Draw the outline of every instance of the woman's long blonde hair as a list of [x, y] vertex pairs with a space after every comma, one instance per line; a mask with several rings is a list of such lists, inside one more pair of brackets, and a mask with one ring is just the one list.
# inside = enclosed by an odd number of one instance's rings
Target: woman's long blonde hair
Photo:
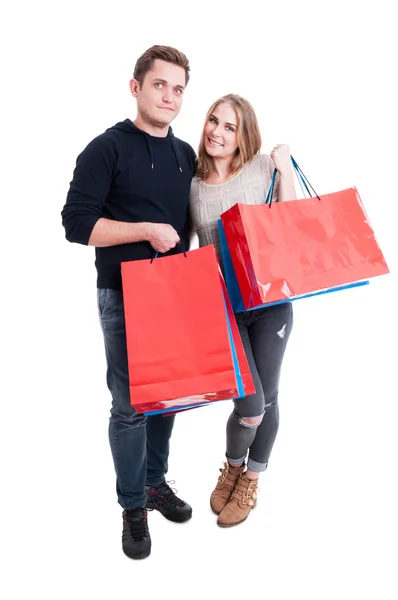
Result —
[[249, 102], [241, 96], [234, 94], [228, 94], [215, 101], [210, 108], [207, 113], [199, 146], [198, 153], [197, 177], [203, 181], [211, 174], [213, 167], [213, 158], [206, 151], [204, 142], [205, 136], [204, 129], [211, 115], [219, 104], [225, 102], [231, 104], [237, 115], [237, 133], [238, 147], [230, 165], [230, 174], [233, 175], [237, 172], [260, 151], [261, 145], [261, 136], [256, 115], [253, 108]]

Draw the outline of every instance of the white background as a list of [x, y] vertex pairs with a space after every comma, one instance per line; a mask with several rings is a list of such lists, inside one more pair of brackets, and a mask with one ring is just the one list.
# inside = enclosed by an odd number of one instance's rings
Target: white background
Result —
[[[2, 599], [166, 598], [176, 600], [203, 597], [325, 600], [362, 598], [397, 599], [397, 553], [397, 331], [396, 118], [396, 38], [392, 2], [244, 2], [233, 7], [230, 2], [20, 2], [2, 11], [2, 178], [2, 377], [1, 493]], [[105, 381], [105, 358], [96, 309], [94, 250], [65, 242], [60, 216], [78, 152], [95, 136], [121, 119], [135, 117], [135, 104], [127, 89], [137, 57], [154, 43], [173, 45], [185, 52], [191, 61], [192, 76], [174, 132], [197, 148], [204, 116], [212, 100], [232, 91], [246, 96], [256, 109], [263, 136], [263, 151], [269, 153], [276, 143], [289, 143], [293, 154], [319, 194], [357, 186], [392, 274], [375, 279], [366, 288], [295, 302], [295, 325], [283, 368], [280, 397], [281, 426], [268, 471], [261, 479], [259, 505], [244, 525], [228, 530], [219, 529], [207, 503], [224, 453], [224, 424], [231, 408], [229, 402], [179, 415], [172, 440], [169, 477], [176, 480], [179, 494], [194, 506], [194, 518], [184, 526], [169, 523], [156, 513], [149, 514], [153, 546], [151, 558], [141, 562], [129, 561], [121, 551], [121, 510], [116, 502], [114, 475], [107, 435], [110, 398]]]

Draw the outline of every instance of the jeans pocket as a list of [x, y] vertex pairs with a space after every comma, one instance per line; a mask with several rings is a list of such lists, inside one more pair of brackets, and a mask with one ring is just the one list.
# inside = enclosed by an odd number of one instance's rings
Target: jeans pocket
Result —
[[110, 326], [124, 326], [124, 306], [122, 293], [117, 290], [108, 288], [98, 289], [98, 310], [102, 326], [106, 323]]

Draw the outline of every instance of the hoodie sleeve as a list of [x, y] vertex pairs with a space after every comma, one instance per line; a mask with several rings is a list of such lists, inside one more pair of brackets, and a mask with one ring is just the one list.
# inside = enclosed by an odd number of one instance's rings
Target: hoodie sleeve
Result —
[[63, 225], [65, 229], [65, 236], [68, 241], [87, 245], [93, 229], [102, 213], [102, 208], [105, 202], [111, 186], [116, 160], [116, 154], [111, 141], [102, 135], [92, 141], [88, 145], [78, 157], [64, 208], [61, 213]]

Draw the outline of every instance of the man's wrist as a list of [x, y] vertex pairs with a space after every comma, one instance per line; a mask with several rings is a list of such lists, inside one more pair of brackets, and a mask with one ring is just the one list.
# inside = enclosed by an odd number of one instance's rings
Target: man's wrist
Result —
[[150, 240], [152, 236], [152, 224], [147, 222], [144, 222], [140, 224], [140, 237], [141, 237], [143, 241], [150, 241]]

